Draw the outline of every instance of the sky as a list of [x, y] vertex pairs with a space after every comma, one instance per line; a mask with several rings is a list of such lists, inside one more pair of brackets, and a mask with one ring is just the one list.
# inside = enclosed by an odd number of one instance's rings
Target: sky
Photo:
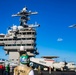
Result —
[[[15, 14], [21, 10], [22, 10], [22, 8], [26, 6], [29, 9], [27, 10], [36, 11], [39, 13], [36, 15], [31, 15], [30, 17], [30, 21], [28, 21], [28, 25], [29, 24], [33, 23], [32, 24], [36, 22], [40, 24], [40, 27], [35, 29], [37, 30], [37, 39], [36, 44], [37, 42], [37, 48], [40, 54], [38, 55], [37, 56], [37, 57], [46, 56], [58, 56], [60, 57], [55, 60], [60, 61], [75, 62], [76, 64], [76, 30], [75, 28], [71, 28], [67, 27], [73, 24], [76, 24], [76, 0], [1, 0], [0, 3], [0, 33], [4, 33], [5, 34], [7, 33], [7, 29], [8, 27], [14, 25], [12, 24], [19, 25], [20, 21], [19, 23], [19, 17], [11, 17], [12, 14]], [[0, 58], [5, 58], [5, 59], [9, 56], [6, 56], [4, 51], [2, 46], [1, 48], [0, 46]]]

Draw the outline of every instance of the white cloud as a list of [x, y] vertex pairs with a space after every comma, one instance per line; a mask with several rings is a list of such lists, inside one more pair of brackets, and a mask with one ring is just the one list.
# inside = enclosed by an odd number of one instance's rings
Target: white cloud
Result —
[[64, 40], [62, 38], [58, 38], [58, 39], [56, 40], [60, 42]]

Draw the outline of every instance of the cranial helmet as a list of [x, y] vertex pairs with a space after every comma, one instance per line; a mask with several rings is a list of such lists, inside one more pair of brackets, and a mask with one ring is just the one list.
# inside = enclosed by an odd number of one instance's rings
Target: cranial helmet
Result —
[[27, 54], [24, 54], [20, 56], [20, 62], [21, 64], [25, 64], [29, 63], [28, 57], [29, 58]]

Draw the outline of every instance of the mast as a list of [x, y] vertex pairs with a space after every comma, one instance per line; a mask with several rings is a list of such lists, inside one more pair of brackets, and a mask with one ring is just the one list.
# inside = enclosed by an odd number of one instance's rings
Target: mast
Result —
[[[30, 15], [34, 15], [38, 13], [39, 12], [34, 12], [28, 11], [27, 7], [24, 7], [21, 11], [16, 14], [13, 14], [12, 17], [16, 17], [19, 16], [20, 18], [20, 25], [24, 27], [28, 27], [28, 23], [27, 25], [28, 20], [30, 20], [30, 16], [29, 18]], [[37, 24], [35, 24], [39, 26], [41, 25]], [[34, 23], [32, 26], [33, 28]]]

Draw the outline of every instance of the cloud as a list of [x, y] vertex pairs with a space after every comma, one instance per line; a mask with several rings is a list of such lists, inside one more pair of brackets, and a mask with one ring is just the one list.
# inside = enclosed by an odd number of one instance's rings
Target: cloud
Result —
[[64, 40], [62, 38], [58, 38], [58, 39], [56, 40], [60, 42]]

